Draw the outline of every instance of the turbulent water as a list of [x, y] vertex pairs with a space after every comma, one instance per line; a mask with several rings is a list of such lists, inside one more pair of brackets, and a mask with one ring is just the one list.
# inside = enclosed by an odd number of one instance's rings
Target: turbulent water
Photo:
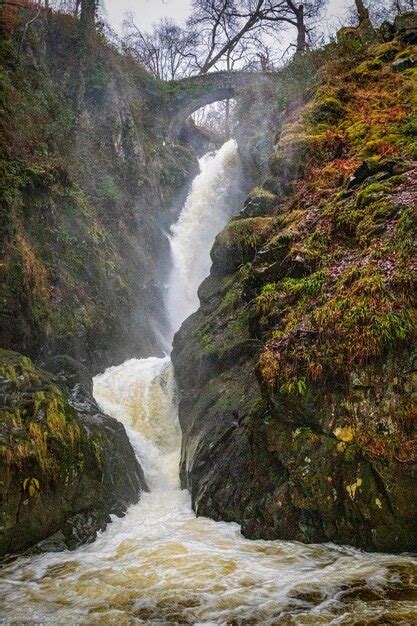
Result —
[[167, 311], [170, 324], [170, 340], [186, 318], [198, 308], [197, 290], [203, 279], [208, 275], [211, 263], [210, 258], [210, 251], [216, 235], [224, 227], [228, 220], [236, 211], [242, 198], [241, 189], [242, 175], [236, 142], [230, 139], [215, 153], [208, 153], [199, 160], [200, 172], [193, 181], [192, 188], [177, 222], [172, 228], [171, 247], [172, 263], [167, 292]]
[[[248, 541], [241, 536], [238, 525], [196, 518], [191, 509], [188, 492], [180, 490], [178, 482], [180, 435], [177, 419], [173, 374], [170, 359], [166, 358], [133, 359], [108, 370], [94, 380], [95, 397], [104, 410], [123, 422], [145, 473], [150, 489], [123, 519], [116, 519], [95, 543], [72, 552], [21, 558], [5, 567], [0, 585], [0, 623], [103, 624], [356, 624], [417, 624], [417, 596], [416, 561], [407, 556], [365, 554], [352, 548], [278, 541]], [[172, 238], [174, 262], [171, 280], [183, 278], [181, 293], [190, 286], [186, 304], [177, 299], [177, 324], [196, 306], [195, 295], [197, 286], [209, 268], [208, 252], [215, 234], [210, 221], [219, 229], [228, 217], [230, 190], [227, 178], [231, 170], [239, 171], [235, 142], [228, 142], [217, 154], [203, 159], [201, 173], [195, 182]], [[193, 224], [199, 240], [192, 238]]]

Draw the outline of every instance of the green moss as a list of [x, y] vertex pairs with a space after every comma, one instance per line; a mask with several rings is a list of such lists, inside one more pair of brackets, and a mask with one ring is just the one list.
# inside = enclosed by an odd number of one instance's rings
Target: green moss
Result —
[[287, 295], [302, 296], [306, 295], [309, 296], [317, 296], [323, 288], [326, 280], [326, 274], [324, 270], [320, 270], [309, 276], [297, 279], [291, 278], [285, 279], [281, 282], [280, 286]]
[[[19, 444], [12, 447], [6, 447], [3, 452], [6, 463], [20, 465], [25, 459], [35, 456], [42, 472], [52, 471], [56, 464], [56, 460], [48, 448], [48, 436], [52, 434], [51, 427], [52, 422], [56, 423], [59, 417], [61, 426], [66, 417], [62, 415], [61, 398], [61, 392], [52, 385], [46, 386], [42, 376], [28, 359], [14, 353], [2, 350], [0, 354], [0, 377], [9, 390], [10, 397], [19, 398], [20, 390], [32, 387], [32, 396], [27, 398], [23, 409], [17, 408], [14, 412], [2, 411], [1, 417], [1, 427], [8, 440], [11, 435], [9, 427], [21, 429], [22, 433]], [[15, 406], [19, 406], [18, 401]]]
[[369, 59], [361, 63], [352, 71], [352, 75], [355, 80], [362, 81], [374, 80], [377, 73], [383, 68], [383, 64], [382, 60], [378, 59]]
[[263, 286], [261, 292], [257, 298], [255, 304], [256, 308], [258, 312], [261, 316], [267, 316], [272, 313], [275, 309], [277, 305], [279, 298], [279, 291], [278, 287], [276, 283], [268, 283]]
[[[85, 359], [97, 354], [96, 345], [103, 345], [102, 356], [115, 336], [119, 345], [127, 341], [129, 313], [137, 296], [137, 273], [153, 281], [156, 263], [153, 241], [159, 234], [157, 224], [170, 219], [163, 212], [171, 207], [197, 163], [186, 147], [162, 146], [161, 134], [164, 112], [162, 87], [133, 61], [123, 56], [99, 37], [81, 42], [73, 19], [55, 13], [49, 29], [42, 29], [37, 22], [28, 30], [25, 47], [17, 63], [20, 36], [16, 33], [0, 40], [0, 133], [3, 150], [0, 160], [0, 214], [5, 236], [5, 250], [2, 280], [6, 297], [5, 346], [24, 346], [33, 355], [40, 349], [66, 352]], [[66, 72], [57, 72], [56, 67], [65, 65]]]
[[[334, 376], [338, 370], [342, 371], [346, 363], [365, 363], [371, 358], [380, 356], [385, 350], [407, 340], [412, 336], [415, 319], [411, 309], [399, 305], [399, 301], [389, 295], [382, 274], [369, 267], [365, 271], [361, 270], [340, 279], [339, 286], [333, 295], [309, 313], [300, 302], [292, 310], [282, 335], [271, 342], [272, 347], [276, 345], [278, 360], [276, 364], [278, 371], [273, 374], [278, 380], [285, 381], [286, 389], [293, 389], [304, 376], [315, 377], [324, 373]], [[299, 326], [299, 320], [307, 314], [309, 331], [303, 344], [291, 339], [291, 335]], [[265, 376], [270, 377], [268, 360], [264, 361]], [[319, 290], [321, 283], [316, 283]]]
[[245, 217], [254, 217], [271, 214], [271, 213], [277, 204], [278, 199], [276, 195], [264, 189], [256, 187], [250, 191], [250, 193], [245, 203], [244, 212]]
[[30, 360], [13, 352], [0, 350], [0, 378], [2, 385], [8, 388], [8, 398], [6, 403], [14, 408], [0, 411], [0, 435], [5, 443], [0, 450], [0, 462], [7, 467], [13, 466], [19, 468], [32, 462], [36, 477], [45, 481], [45, 485], [68, 479], [84, 469], [84, 456], [93, 456], [96, 460], [98, 467], [101, 467], [103, 446], [102, 433], [89, 434], [81, 424], [74, 409], [70, 406], [61, 389], [49, 380], [48, 375], [35, 367]]
[[343, 104], [340, 100], [333, 96], [326, 96], [328, 97], [323, 97], [315, 101], [308, 113], [308, 119], [314, 124], [332, 124], [338, 121], [343, 114], [344, 110]]
[[373, 55], [378, 59], [383, 62], [389, 62], [395, 59], [401, 48], [401, 43], [393, 39], [392, 41], [381, 44], [375, 47], [372, 51]]
[[241, 301], [241, 293], [240, 284], [235, 288], [231, 288], [227, 290], [225, 295], [222, 300], [219, 310], [219, 312], [226, 312], [231, 313], [236, 310], [239, 305]]
[[101, 181], [99, 189], [99, 193], [102, 201], [116, 204], [122, 202], [122, 194], [115, 180], [112, 177], [108, 176]]
[[356, 207], [361, 208], [367, 207], [369, 205], [380, 199], [387, 193], [390, 191], [390, 187], [385, 183], [375, 182], [367, 185], [363, 190], [361, 190], [357, 196], [356, 203]]
[[393, 250], [397, 251], [404, 263], [407, 263], [407, 260], [415, 249], [415, 230], [417, 207], [409, 207], [402, 211], [395, 227], [394, 236], [390, 246]]

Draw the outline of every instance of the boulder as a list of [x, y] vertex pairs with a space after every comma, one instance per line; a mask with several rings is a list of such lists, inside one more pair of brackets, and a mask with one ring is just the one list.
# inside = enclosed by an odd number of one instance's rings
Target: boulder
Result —
[[256, 187], [251, 190], [244, 204], [244, 206], [240, 213], [240, 216], [245, 218], [266, 216], [272, 214], [277, 207], [279, 199], [276, 195], [260, 187]]
[[90, 385], [85, 371], [81, 368], [84, 378], [79, 379], [80, 367], [71, 359], [62, 356], [54, 361], [58, 375], [50, 373], [34, 365], [30, 359], [12, 351], [0, 350], [0, 555], [20, 552], [32, 548], [39, 552], [49, 550], [71, 549], [94, 540], [99, 530], [104, 530], [112, 514], [123, 515], [130, 504], [137, 502], [141, 491], [147, 489], [144, 477], [122, 424], [102, 413], [89, 392]]
[[249, 218], [232, 220], [224, 230], [217, 236], [211, 252], [211, 256], [213, 264], [213, 271], [222, 274], [226, 274], [234, 271], [242, 264], [243, 260], [247, 260], [254, 257], [264, 241], [271, 232], [273, 225], [273, 220], [269, 217], [253, 217]]
[[395, 60], [392, 64], [392, 67], [395, 72], [401, 72], [412, 68], [417, 66], [417, 61], [414, 57], [410, 56], [406, 57]]
[[395, 19], [394, 24], [395, 29], [397, 33], [405, 43], [412, 45], [417, 44], [417, 12], [407, 12], [399, 14]]
[[390, 42], [395, 36], [396, 31], [394, 25], [388, 21], [384, 21], [381, 25], [379, 29], [379, 34], [381, 38], [384, 42]]
[[370, 178], [379, 175], [379, 178], [389, 177], [403, 172], [404, 165], [400, 159], [390, 158], [381, 159], [373, 157], [365, 159], [356, 169], [349, 180], [347, 186], [348, 190], [358, 186]]

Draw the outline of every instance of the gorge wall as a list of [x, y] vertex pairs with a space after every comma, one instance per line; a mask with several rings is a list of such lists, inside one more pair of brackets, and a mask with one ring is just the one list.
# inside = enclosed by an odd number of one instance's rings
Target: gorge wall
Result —
[[5, 148], [1, 163], [3, 248], [1, 308], [2, 345], [46, 362], [49, 355], [68, 354], [96, 372], [134, 355], [147, 356], [159, 352], [158, 330], [165, 324], [161, 280], [169, 254], [169, 243], [164, 233], [175, 218], [198, 166], [195, 156], [183, 146], [166, 145], [163, 140], [166, 91], [164, 83], [152, 79], [137, 63], [121, 55], [102, 36], [94, 34], [87, 38], [80, 30], [77, 20], [65, 15], [48, 13], [29, 28], [23, 48], [19, 50], [21, 29], [12, 30], [1, 40], [2, 142]]
[[[183, 442], [181, 482], [190, 489], [196, 513], [240, 522], [246, 536], [349, 543], [370, 549], [399, 551], [415, 549], [415, 504], [407, 495], [415, 486], [415, 393], [413, 215], [416, 194], [415, 51], [414, 17], [369, 45], [356, 30], [344, 29], [338, 43], [290, 62], [268, 85], [245, 88], [237, 108], [245, 112], [236, 134], [247, 179], [265, 181], [251, 191], [241, 213], [218, 237], [212, 251], [213, 269], [200, 289], [201, 309], [187, 320], [176, 337], [173, 357], [179, 389]], [[112, 513], [121, 514], [147, 487], [122, 425], [101, 413], [91, 396], [91, 375], [126, 358], [161, 354], [160, 333], [166, 323], [162, 289], [170, 250], [165, 233], [175, 219], [197, 168], [196, 156], [187, 147], [166, 142], [173, 86], [153, 79], [132, 60], [120, 54], [98, 32], [85, 36], [71, 17], [46, 11], [29, 29], [22, 45], [20, 23], [3, 19], [0, 46], [1, 121], [0, 194], [2, 234], [1, 304], [0, 433], [0, 553], [20, 551], [53, 535], [39, 550], [71, 548], [93, 539]]]
[[83, 376], [76, 362], [67, 357], [56, 360], [55, 365], [66, 373], [51, 374], [36, 367], [30, 359], [10, 351], [0, 350], [0, 381], [2, 394], [0, 408], [0, 555], [19, 552], [26, 549], [38, 552], [71, 549], [94, 540], [98, 531], [104, 530], [112, 514], [123, 516], [129, 504], [137, 502], [142, 491], [147, 489], [144, 477], [122, 424], [101, 412], [92, 396], [92, 386], [86, 370]]
[[371, 36], [351, 28], [340, 31], [338, 41], [315, 53], [295, 59], [282, 74], [287, 79], [277, 93], [279, 115], [275, 148], [269, 160], [270, 173], [261, 186], [252, 190], [242, 210], [218, 236], [212, 250], [212, 271], [199, 289], [200, 309], [186, 321], [174, 339], [173, 361], [179, 389], [182, 436], [181, 484], [190, 490], [195, 512], [219, 520], [238, 521], [246, 537], [344, 543], [371, 550], [396, 551], [417, 549], [415, 488], [417, 480], [416, 438], [415, 299], [415, 216], [417, 200], [416, 53], [416, 14], [408, 15]]

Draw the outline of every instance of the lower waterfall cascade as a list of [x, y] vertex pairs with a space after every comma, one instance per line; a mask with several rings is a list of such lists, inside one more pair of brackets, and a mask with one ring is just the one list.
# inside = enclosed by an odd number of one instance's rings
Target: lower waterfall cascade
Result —
[[[181, 435], [177, 417], [174, 377], [170, 357], [131, 359], [106, 371], [94, 379], [94, 395], [102, 410], [123, 423], [145, 475], [150, 491], [142, 494], [139, 503], [130, 507], [124, 518], [115, 518], [95, 542], [70, 552], [23, 556], [3, 566], [0, 582], [0, 623], [111, 624], [410, 624], [417, 623], [416, 582], [412, 577], [416, 562], [411, 555], [369, 554], [347, 546], [309, 545], [287, 541], [248, 540], [242, 536], [238, 525], [196, 517], [192, 510], [189, 493], [180, 489], [178, 474]], [[186, 317], [198, 307], [197, 288], [210, 269], [209, 253], [216, 235], [238, 208], [240, 168], [237, 145], [232, 139], [215, 152], [200, 159], [200, 169], [171, 237], [172, 268], [167, 287], [167, 305], [170, 322], [170, 339]]]

